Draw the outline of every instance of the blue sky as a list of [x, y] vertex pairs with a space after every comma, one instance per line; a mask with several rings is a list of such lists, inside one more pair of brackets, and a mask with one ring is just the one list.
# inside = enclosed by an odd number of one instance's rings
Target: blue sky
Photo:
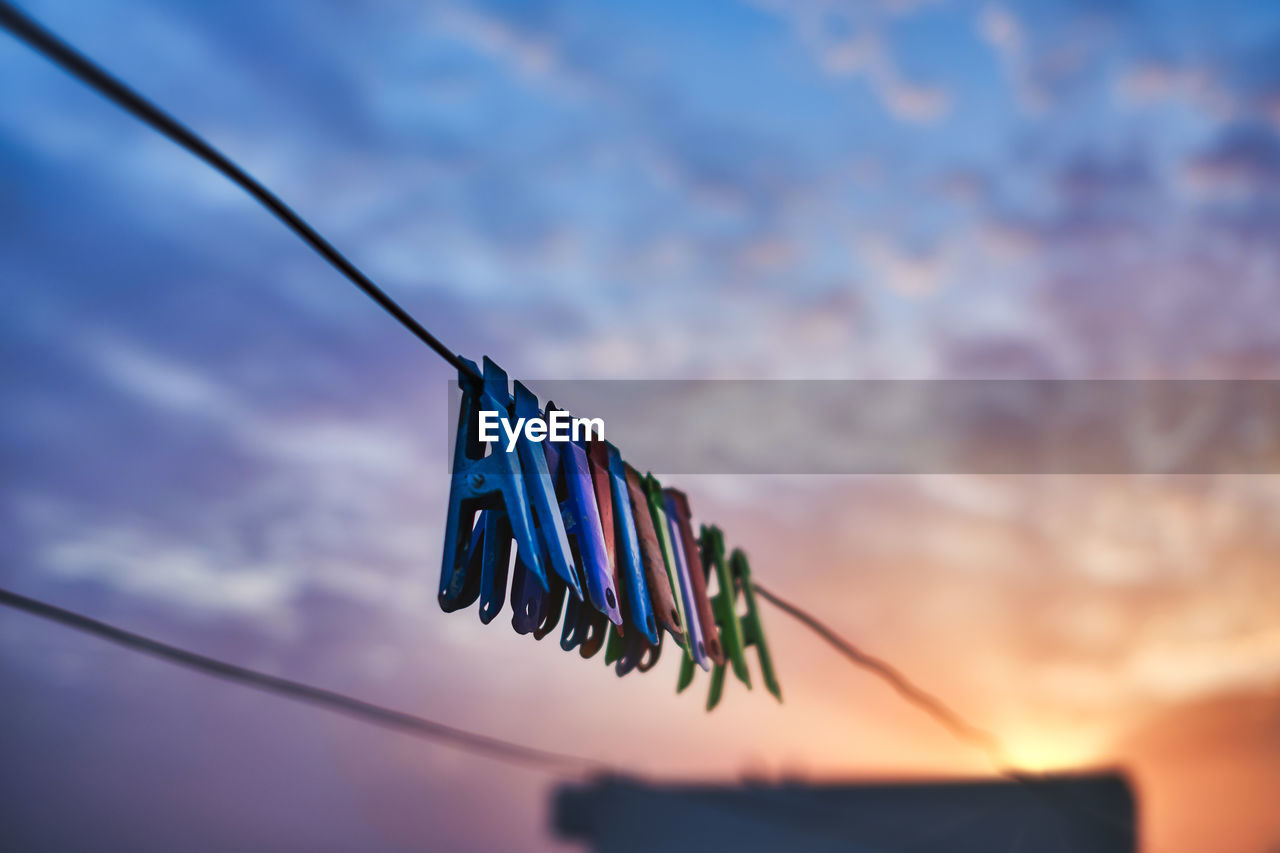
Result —
[[[450, 345], [474, 359], [488, 353], [516, 376], [575, 378], [1027, 376], [1276, 377], [1280, 357], [1280, 7], [1273, 3], [999, 3], [926, 0], [664, 3], [97, 3], [32, 0], [23, 7], [222, 148], [289, 202]], [[971, 770], [968, 758], [857, 685], [827, 694], [815, 669], [783, 658], [798, 698], [786, 717], [753, 694], [716, 727], [654, 680], [622, 682], [466, 615], [442, 616], [433, 604], [443, 507], [445, 367], [230, 184], [5, 37], [0, 49], [0, 255], [3, 266], [0, 554], [5, 585], [253, 664], [522, 739], [650, 762], [654, 771], [731, 773], [749, 760], [837, 772]], [[1194, 538], [1172, 550], [1222, 547], [1222, 526], [1180, 524], [1177, 508], [1225, 526], [1254, 552], [1273, 548], [1274, 491], [1256, 488], [1088, 491], [1028, 504], [1009, 483], [898, 488], [910, 512], [985, 542], [978, 550], [924, 542], [904, 559], [937, 589], [932, 617], [965, 633], [965, 570], [1006, 632], [974, 634], [974, 654], [993, 662], [968, 680], [991, 690], [1050, 657], [1056, 674], [1001, 703], [1014, 730], [1036, 730], [1065, 700], [1103, 718], [1143, 714], [1216, 690], [1251, 690], [1280, 675], [1280, 643], [1265, 595], [1276, 582], [1260, 563], [1183, 569], [1165, 539], [1116, 541], [1117, 506]], [[26, 806], [98, 787], [70, 767], [117, 763], [149, 741], [139, 713], [169, 721], [132, 772], [144, 790], [175, 774], [189, 778], [190, 797], [174, 796], [174, 831], [218, 823], [190, 800], [222, 802], [258, 840], [297, 828], [237, 789], [250, 775], [298, 809], [325, 813], [315, 832], [363, 849], [413, 847], [424, 825], [446, 826], [455, 847], [512, 843], [516, 829], [454, 825], [447, 816], [489, 785], [510, 791], [520, 839], [541, 835], [542, 781], [241, 699], [8, 615], [0, 619], [4, 730], [24, 732], [5, 752], [31, 773], [71, 729], [83, 740], [23, 794], [7, 779], [3, 799]], [[774, 578], [798, 545], [823, 558], [786, 577], [810, 597], [905, 603], [900, 550], [817, 543], [803, 520], [836, 505], [874, 514], [882, 493], [784, 492], [710, 480], [688, 485], [696, 504], [733, 521]], [[1019, 578], [991, 566], [1027, 556], [984, 526], [1031, 504], [1046, 514], [1008, 527], [1046, 529], [1055, 576], [1103, 614], [1095, 623], [1020, 622]], [[947, 682], [952, 670], [909, 632], [935, 623], [884, 624], [855, 602], [835, 620]], [[615, 745], [602, 721], [584, 735], [563, 719], [555, 698], [570, 690], [637, 727], [635, 744]], [[805, 732], [844, 732], [851, 702], [866, 706], [873, 738], [824, 751]], [[1199, 641], [1221, 643], [1181, 680], [1169, 673]], [[128, 815], [141, 806], [115, 790], [103, 802]], [[807, 661], [814, 649], [784, 636], [780, 647]], [[286, 720], [275, 751], [258, 742]], [[384, 810], [368, 791], [398, 791]], [[523, 701], [526, 718], [499, 713]]]

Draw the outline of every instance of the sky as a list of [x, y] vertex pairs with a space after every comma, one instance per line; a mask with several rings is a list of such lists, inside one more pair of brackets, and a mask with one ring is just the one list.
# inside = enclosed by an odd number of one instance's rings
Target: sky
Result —
[[[1280, 6], [1267, 2], [977, 2], [938, 0], [658, 3], [309, 3], [29, 0], [22, 7], [218, 145], [285, 199], [451, 347], [532, 379], [838, 378], [1280, 379]], [[772, 610], [764, 613], [786, 702], [730, 684], [723, 708], [703, 713], [704, 678], [678, 697], [674, 655], [649, 674], [618, 679], [604, 667], [434, 603], [445, 506], [449, 369], [232, 185], [5, 36], [0, 39], [0, 352], [0, 575], [5, 586], [180, 645], [490, 734], [597, 757], [664, 778], [891, 778], [988, 773], [984, 760]], [[895, 477], [682, 476], [696, 515], [748, 550], [760, 581], [811, 608], [857, 644], [894, 661], [1004, 743], [1031, 770], [1123, 765], [1137, 784], [1147, 851], [1269, 853], [1280, 848], [1280, 485], [1273, 477], [953, 476]], [[561, 849], [546, 827], [553, 780], [200, 679], [13, 613], [0, 616], [0, 817], [23, 840], [82, 848], [91, 838], [120, 848]]]

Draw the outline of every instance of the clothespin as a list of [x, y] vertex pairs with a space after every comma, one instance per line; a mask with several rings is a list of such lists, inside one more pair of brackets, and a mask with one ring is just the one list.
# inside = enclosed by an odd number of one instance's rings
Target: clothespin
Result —
[[646, 496], [664, 555], [667, 570], [673, 590], [679, 590], [676, 600], [686, 631], [685, 653], [701, 666], [707, 669], [705, 646], [702, 631], [692, 599], [691, 583], [680, 544], [675, 537], [673, 528], [668, 517], [661, 485], [651, 473], [644, 480]]
[[602, 464], [613, 506], [615, 566], [621, 583], [617, 584], [620, 598], [626, 606], [621, 608], [624, 614], [624, 626], [638, 630], [651, 645], [658, 645], [659, 635], [646, 577], [637, 525], [628, 484], [626, 468], [616, 447], [605, 442], [595, 441], [591, 448], [597, 462]]
[[555, 575], [548, 579], [551, 587], [550, 593], [544, 593], [540, 590], [535, 590], [534, 594], [537, 600], [537, 620], [532, 630], [532, 634], [536, 640], [540, 640], [552, 632], [559, 622], [567, 598], [574, 601], [572, 596], [568, 595], [569, 591], [567, 584]]
[[617, 595], [617, 607], [621, 620], [617, 623], [606, 623], [601, 620], [601, 614], [597, 614], [588, 630], [596, 624], [602, 629], [599, 638], [602, 644], [594, 645], [585, 640], [582, 644], [579, 652], [584, 658], [594, 656], [600, 649], [606, 636], [610, 637], [623, 631], [627, 619], [628, 599], [619, 568], [616, 513], [608, 469], [608, 448], [602, 439], [591, 434], [584, 442], [593, 489], [600, 517], [608, 565]]
[[[664, 513], [668, 524], [668, 535], [674, 558], [674, 568], [680, 588], [686, 623], [689, 629], [690, 640], [686, 647], [687, 656], [705, 670], [710, 671], [707, 634], [715, 635], [714, 625], [704, 622], [698, 608], [693, 587], [693, 576], [697, 570], [686, 552], [685, 546], [679, 533], [678, 523], [674, 515], [676, 508], [656, 480], [652, 480], [654, 490], [662, 497]], [[692, 559], [700, 561], [695, 550]]]
[[[747, 613], [740, 617], [743, 647], [755, 646], [766, 688], [778, 701], [782, 701], [781, 689], [776, 677], [758, 608], [754, 589], [751, 580], [749, 563], [742, 549], [735, 549], [730, 556], [729, 565], [730, 582], [734, 597], [740, 590], [747, 605]], [[724, 670], [723, 666], [714, 672], [708, 702], [709, 711], [719, 702], [724, 683]]]
[[[621, 623], [618, 598], [586, 450], [579, 443], [558, 443], [546, 441], [541, 449], [533, 448], [541, 457], [553, 485], [552, 497], [562, 533], [543, 538], [543, 548], [555, 548], [562, 534], [569, 554], [565, 564], [570, 567], [574, 596], [564, 605], [564, 589], [552, 579], [549, 592], [545, 593], [521, 580], [518, 597], [513, 597], [518, 615], [512, 626], [520, 633], [533, 633], [539, 640], [552, 630], [560, 619], [561, 607], [565, 608], [560, 645], [566, 650], [578, 648], [584, 657], [591, 657], [603, 646], [605, 638], [604, 620]], [[520, 383], [516, 383], [516, 417], [538, 417], [536, 398]], [[580, 607], [583, 586], [591, 606]], [[549, 402], [546, 411], [548, 416], [557, 409]], [[539, 512], [539, 528], [546, 532]]]
[[[548, 575], [548, 589], [543, 589], [530, 582], [528, 573], [517, 559], [512, 587], [513, 629], [520, 634], [532, 634], [536, 640], [541, 640], [554, 629], [559, 622], [569, 586], [559, 573]], [[562, 540], [565, 551], [564, 563], [570, 567], [570, 574], [576, 582], [576, 567], [578, 560], [569, 543], [563, 513], [553, 474], [559, 470], [559, 452], [552, 442], [541, 442], [542, 446], [531, 448], [544, 465], [550, 490], [549, 500], [555, 512], [554, 518], [559, 525], [539, 525], [539, 546], [542, 550], [544, 565], [552, 562], [545, 556], [548, 548], [559, 548]], [[517, 441], [517, 447], [528, 440], [522, 436]], [[517, 383], [517, 394], [524, 388]], [[534, 400], [533, 409], [538, 409]]]
[[[483, 510], [500, 514], [505, 518], [520, 553], [525, 556], [527, 573], [543, 588], [547, 585], [545, 570], [537, 552], [534, 524], [523, 470], [518, 457], [497, 447], [487, 457], [478, 433], [480, 411], [498, 411], [501, 418], [508, 410], [509, 396], [506, 373], [486, 357], [482, 381], [463, 371], [459, 372], [459, 383], [462, 393], [455, 447], [438, 599], [442, 609], [449, 612], [469, 606], [480, 593], [480, 578], [476, 570], [483, 557], [484, 530], [475, 526], [476, 513]], [[479, 372], [473, 362], [463, 360], [474, 372]]]
[[[516, 441], [516, 448], [529, 481], [544, 559], [555, 571], [541, 590], [529, 582], [527, 568], [518, 559], [512, 585], [513, 627], [518, 633], [531, 633], [539, 640], [547, 635], [559, 621], [567, 588], [577, 600], [582, 598], [582, 585], [577, 572], [578, 559], [574, 557], [565, 528], [563, 512], [553, 476], [560, 471], [560, 454], [554, 442], [532, 442], [522, 432]], [[520, 382], [516, 382], [512, 414], [515, 418], [541, 418], [536, 396]]]
[[[547, 442], [549, 460], [558, 447], [559, 471], [553, 470], [562, 500], [561, 505], [565, 521], [565, 526], [584, 576], [588, 599], [591, 605], [616, 625], [622, 622], [614, 579], [614, 572], [604, 535], [600, 506], [597, 501], [586, 451], [579, 443], [570, 442], [557, 445]], [[548, 404], [548, 414], [554, 410], [553, 404]]]
[[[620, 626], [610, 625], [605, 654], [605, 664], [615, 664], [615, 672], [620, 677], [624, 676], [634, 669], [645, 672], [656, 663], [661, 653], [662, 633], [655, 633], [657, 643], [650, 643], [640, 626], [636, 625], [624, 610], [624, 624]], [[625, 606], [626, 600], [624, 595], [623, 602]]]
[[[602, 516], [604, 509], [597, 499], [586, 449], [578, 443], [556, 444], [547, 442], [546, 449], [548, 465], [554, 479], [565, 528], [575, 563], [583, 572], [588, 603], [572, 597], [566, 603], [560, 645], [566, 652], [577, 648], [581, 657], [590, 658], [604, 646], [607, 622], [622, 623], [608, 544], [605, 537]], [[547, 404], [546, 413], [548, 417], [557, 409], [552, 402]], [[611, 503], [605, 505], [612, 520]]]
[[[603, 522], [605, 505], [612, 505], [611, 523], [605, 523], [607, 545], [614, 561], [616, 584], [623, 624], [610, 626], [605, 655], [605, 664], [616, 664], [615, 673], [621, 677], [643, 665], [642, 671], [649, 669], [656, 663], [661, 650], [661, 640], [651, 603], [624, 464], [616, 447], [602, 440], [592, 440], [587, 447]], [[612, 500], [604, 500], [606, 493]]]
[[[614, 632], [622, 632], [628, 606], [628, 598], [618, 565], [617, 526], [612, 486], [608, 469], [608, 448], [602, 440], [592, 437], [582, 443], [603, 539], [605, 558], [605, 569], [612, 580], [612, 591], [616, 592], [617, 621], [610, 620], [604, 613], [593, 607], [583, 607], [573, 600], [569, 601], [561, 644], [568, 651], [576, 645], [582, 658], [592, 658], [605, 644], [606, 635], [613, 636]], [[623, 499], [626, 503], [626, 518], [630, 519], [629, 504], [623, 485]], [[566, 530], [572, 524], [566, 515]], [[638, 549], [633, 553], [638, 567]], [[633, 528], [629, 535], [634, 543], [635, 536]], [[548, 403], [548, 415], [553, 406]], [[644, 602], [647, 608], [647, 592]]]
[[685, 641], [683, 624], [673, 593], [672, 579], [667, 572], [667, 562], [642, 478], [632, 466], [622, 462], [647, 587], [654, 616], [659, 627], [666, 630], [677, 643], [683, 645]]
[[[539, 528], [551, 567], [577, 597], [582, 598], [582, 590], [570, 549], [554, 484], [555, 465], [547, 464], [556, 458], [555, 442], [532, 442], [522, 431], [516, 442], [516, 448], [525, 476], [535, 520]], [[513, 417], [525, 420], [542, 417], [536, 396], [518, 380], [514, 385]]]
[[663, 634], [657, 634], [658, 642], [652, 645], [638, 630], [631, 630], [624, 635], [617, 626], [611, 626], [605, 653], [605, 664], [615, 664], [615, 672], [620, 678], [633, 670], [644, 672], [652, 668], [657, 662], [661, 654], [663, 639]]
[[[599, 527], [598, 523], [593, 525], [588, 517], [587, 506], [599, 518], [593, 499], [584, 501], [581, 485], [572, 470], [572, 450], [577, 446], [555, 445], [549, 442], [546, 444], [548, 463], [557, 487], [557, 496], [575, 564], [581, 568], [585, 580], [590, 579], [584, 585], [590, 596], [592, 588], [600, 590], [599, 571], [606, 570], [599, 564], [606, 559], [601, 531], [600, 542], [595, 542], [594, 529]], [[607, 618], [583, 599], [569, 596], [565, 605], [560, 644], [565, 651], [580, 649], [589, 642], [594, 648], [602, 645], [605, 637], [604, 622]], [[555, 410], [554, 404], [548, 402], [547, 415]]]
[[[751, 681], [745, 658], [743, 633], [735, 605], [736, 590], [730, 575], [725, 556], [725, 548], [722, 533], [718, 527], [703, 525], [700, 531], [698, 546], [701, 556], [702, 575], [708, 582], [714, 572], [717, 587], [715, 597], [710, 602], [714, 620], [719, 630], [722, 657], [713, 670], [711, 692], [708, 697], [707, 710], [712, 710], [718, 703], [722, 693], [726, 664], [731, 666], [736, 677], [750, 689]], [[691, 660], [685, 659], [682, 664], [676, 692], [681, 692], [691, 684], [694, 676], [694, 667]]]
[[[519, 634], [529, 634], [534, 632], [543, 621], [550, 597], [549, 592], [538, 586], [536, 579], [518, 550], [515, 564], [512, 573], [510, 596], [512, 611], [512, 628]], [[553, 585], [562, 597], [564, 586], [563, 581], [553, 577]]]
[[[557, 575], [553, 574], [548, 577], [549, 591], [545, 591], [534, 583], [517, 556], [511, 589], [511, 596], [513, 612], [512, 627], [518, 634], [532, 634], [536, 640], [541, 640], [554, 630], [560, 619], [568, 591], [568, 585]], [[543, 562], [547, 562], [544, 555]]]
[[[660, 652], [661, 634], [656, 633], [651, 614], [648, 625], [637, 625], [632, 615], [625, 584], [620, 584], [618, 588], [620, 599], [620, 608], [623, 614], [623, 625], [608, 625], [608, 637], [605, 654], [605, 665], [615, 664], [615, 672], [621, 678], [637, 667], [648, 652], [652, 655], [648, 668], [655, 663]], [[647, 640], [646, 629], [659, 641], [652, 644]]]
[[480, 544], [480, 565], [479, 616], [483, 624], [491, 622], [498, 614], [506, 597], [512, 535], [511, 522], [505, 511], [500, 509], [482, 510], [475, 530], [480, 536], [480, 543], [473, 536], [471, 553], [476, 554], [476, 545]]
[[627, 649], [620, 665], [631, 666], [641, 673], [646, 672], [653, 668], [660, 658], [663, 642], [663, 635], [658, 635], [658, 644], [652, 645], [648, 644], [644, 639], [633, 634], [627, 638]]
[[693, 535], [691, 513], [687, 496], [681, 491], [669, 487], [663, 491], [668, 518], [672, 528], [672, 537], [678, 548], [677, 556], [683, 558], [683, 567], [688, 576], [691, 601], [686, 608], [696, 614], [702, 638], [705, 659], [697, 662], [706, 670], [710, 668], [707, 660], [714, 664], [724, 664], [724, 658], [706, 586], [706, 575], [697, 541]]
[[623, 662], [633, 634], [624, 634], [626, 621], [624, 616], [624, 627], [610, 625], [606, 644], [604, 660], [606, 665], [614, 665], [616, 674], [620, 677], [624, 676], [634, 669], [635, 661]]
[[585, 602], [570, 598], [566, 606], [560, 643], [565, 652], [578, 649], [580, 656], [587, 658], [594, 656], [604, 645], [609, 624], [608, 618]]

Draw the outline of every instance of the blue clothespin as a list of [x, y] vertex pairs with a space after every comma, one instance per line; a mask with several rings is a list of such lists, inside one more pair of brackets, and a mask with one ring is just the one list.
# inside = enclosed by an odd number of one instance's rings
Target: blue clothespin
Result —
[[605, 541], [600, 511], [597, 502], [586, 451], [579, 443], [570, 442], [561, 445], [560, 466], [567, 499], [562, 503], [567, 531], [576, 549], [586, 582], [587, 596], [591, 605], [616, 625], [623, 623], [613, 577], [613, 571]]
[[[540, 587], [517, 553], [513, 574], [510, 593], [512, 609], [512, 627], [518, 634], [533, 634], [535, 639], [540, 640], [553, 630], [559, 620], [564, 604], [568, 587], [558, 575], [552, 573], [548, 578], [549, 591]], [[539, 545], [542, 562], [547, 564], [546, 543], [540, 540]]]
[[[586, 565], [582, 551], [582, 542], [579, 535], [584, 525], [570, 496], [565, 470], [566, 451], [563, 445], [547, 442], [546, 456], [555, 486], [563, 522], [569, 542], [574, 564], [586, 572]], [[589, 635], [594, 639], [590, 624], [593, 614], [605, 618], [580, 598], [568, 597], [564, 606], [560, 644], [562, 649], [569, 651], [579, 648]], [[556, 410], [554, 403], [548, 402], [546, 409], [547, 415]], [[554, 627], [553, 621], [548, 627]]]
[[[602, 440], [591, 438], [581, 443], [587, 455], [587, 465], [602, 531], [609, 576], [612, 580], [616, 596], [618, 613], [625, 622], [627, 604], [624, 588], [619, 577], [613, 500], [607, 467], [607, 450]], [[584, 606], [574, 607], [574, 602], [570, 602], [570, 610], [566, 615], [565, 632], [561, 638], [562, 647], [569, 649], [576, 645], [580, 655], [585, 659], [593, 657], [604, 647], [606, 638], [623, 629], [621, 624], [611, 624], [607, 616], [593, 607]], [[577, 609], [577, 621], [571, 628], [568, 623], [571, 612]]]
[[[607, 625], [608, 637], [605, 658], [606, 664], [616, 664], [615, 671], [621, 677], [634, 669], [649, 643], [644, 638], [651, 635], [656, 641], [656, 629], [643, 576], [643, 568], [620, 456], [615, 448], [594, 436], [586, 445], [589, 466], [615, 586], [622, 623]], [[596, 652], [585, 641], [580, 650], [584, 656]], [[628, 653], [631, 638], [640, 645], [636, 651]], [[610, 470], [611, 452], [615, 460], [616, 477]]]
[[627, 484], [625, 467], [617, 448], [611, 444], [604, 443], [611, 496], [613, 501], [617, 568], [621, 583], [620, 592], [626, 599], [629, 620], [652, 646], [658, 646], [659, 636], [641, 557], [641, 548]]
[[[483, 510], [476, 530], [481, 533], [479, 571], [480, 581], [478, 614], [482, 623], [488, 624], [499, 614], [506, 596], [512, 539], [511, 522], [506, 512], [500, 509]], [[474, 538], [472, 548], [477, 547]]]
[[[574, 582], [572, 601], [581, 600], [581, 583], [578, 579], [576, 566], [580, 564], [580, 558], [575, 551], [566, 530], [566, 515], [560, 496], [567, 490], [562, 479], [556, 476], [561, 468], [561, 454], [557, 444], [549, 441], [534, 443], [522, 437], [517, 442], [530, 448], [529, 459], [540, 459], [546, 473], [540, 492], [545, 494], [555, 512], [553, 524], [541, 525], [542, 515], [538, 515], [540, 552], [544, 564], [554, 564], [547, 552], [554, 551], [562, 555], [560, 562], [567, 566], [569, 576]], [[562, 575], [556, 574], [549, 575], [547, 591], [528, 581], [521, 565], [517, 559], [516, 580], [512, 585], [513, 627], [518, 633], [531, 633], [539, 641], [552, 631], [559, 622], [569, 587]], [[516, 385], [517, 409], [521, 411], [537, 410], [536, 399], [517, 381]]]
[[542, 611], [547, 599], [547, 592], [539, 587], [536, 579], [517, 552], [516, 562], [512, 572], [510, 591], [512, 614], [511, 623], [514, 631], [519, 634], [530, 634], [536, 629], [543, 617]]
[[[552, 630], [559, 620], [566, 589], [571, 590], [576, 598], [582, 598], [582, 586], [577, 574], [576, 563], [568, 539], [553, 475], [559, 468], [559, 453], [553, 442], [531, 442], [522, 432], [515, 445], [522, 465], [537, 524], [540, 562], [555, 569], [541, 587], [531, 582], [532, 564], [526, 564], [518, 551], [511, 589], [513, 629], [518, 633], [532, 633], [536, 639], [541, 639]], [[525, 419], [542, 417], [535, 395], [520, 382], [516, 382], [511, 416]]]
[[[591, 658], [602, 649], [610, 626], [610, 617], [590, 603], [571, 599], [567, 602], [561, 639], [561, 647], [568, 652], [577, 649], [583, 659]], [[599, 581], [591, 582], [592, 572], [600, 570], [590, 568], [591, 561], [583, 556], [583, 548], [574, 532], [583, 524], [571, 500], [566, 500], [561, 503], [567, 530], [576, 560], [588, 573], [587, 593], [601, 588]], [[611, 525], [612, 515], [612, 502], [600, 504], [593, 479], [593, 503], [598, 510], [603, 536], [604, 568], [613, 580], [613, 546]], [[609, 588], [608, 599], [616, 602], [617, 617], [621, 620], [622, 592], [614, 580], [613, 587], [618, 589], [615, 597]], [[604, 494], [608, 501], [607, 482]], [[588, 458], [588, 469], [592, 465]]]
[[[478, 432], [479, 411], [495, 411], [505, 418], [510, 400], [505, 373], [486, 356], [482, 381], [463, 371], [458, 372], [462, 394], [455, 448], [438, 599], [442, 609], [448, 612], [466, 607], [481, 593], [474, 545], [483, 540], [483, 534], [475, 526], [476, 512], [487, 509], [501, 512], [507, 519], [519, 552], [526, 557], [526, 571], [544, 589], [547, 584], [545, 570], [539, 556], [524, 474], [518, 457], [497, 447], [487, 457]], [[476, 373], [475, 363], [463, 360]]]
[[567, 586], [559, 577], [552, 575], [549, 579], [550, 591], [543, 591], [536, 583], [532, 576], [517, 558], [511, 587], [512, 619], [513, 629], [520, 634], [533, 634], [534, 638], [540, 640], [553, 630], [559, 619], [566, 598]]
[[[586, 451], [579, 443], [545, 441], [541, 450], [554, 488], [554, 495], [569, 549], [568, 566], [580, 568], [590, 606], [616, 624], [622, 620], [610, 562]], [[578, 586], [565, 611], [561, 644], [568, 651], [587, 641], [588, 645], [583, 651], [592, 653], [603, 641], [604, 625], [596, 625], [597, 620], [578, 606], [582, 586]], [[553, 626], [560, 615], [553, 599], [533, 633], [540, 637]], [[516, 383], [516, 417], [529, 417], [523, 413], [537, 406], [531, 395]], [[522, 607], [528, 616], [541, 607], [527, 600]], [[551, 549], [555, 540], [543, 537], [544, 546]], [[548, 416], [557, 409], [549, 402], [545, 410]], [[530, 594], [536, 597], [538, 590], [531, 589]], [[594, 642], [597, 634], [601, 643]]]
[[566, 651], [577, 649], [582, 658], [592, 658], [603, 647], [609, 624], [608, 617], [585, 602], [570, 598], [566, 604], [560, 646]]
[[[576, 571], [563, 522], [553, 478], [556, 466], [548, 464], [555, 453], [555, 444], [549, 441], [533, 442], [522, 433], [516, 442], [516, 448], [524, 474], [534, 515], [550, 566], [578, 598], [582, 598], [582, 589]], [[515, 390], [512, 417], [528, 419], [541, 417], [536, 396], [518, 380], [514, 385]]]

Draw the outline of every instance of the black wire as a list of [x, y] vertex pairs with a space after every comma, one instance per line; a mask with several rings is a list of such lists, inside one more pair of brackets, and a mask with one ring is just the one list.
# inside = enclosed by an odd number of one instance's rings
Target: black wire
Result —
[[428, 719], [376, 705], [344, 694], [256, 671], [164, 643], [53, 605], [0, 588], [0, 604], [203, 674], [343, 714], [389, 728], [503, 761], [559, 771], [583, 771], [621, 773], [604, 763], [585, 757], [535, 748], [454, 727]]
[[[536, 748], [457, 728], [425, 718], [370, 703], [348, 695], [256, 671], [158, 641], [57, 606], [0, 588], [0, 606], [12, 608], [198, 673], [285, 698], [497, 760], [567, 774], [579, 775], [588, 773], [643, 782], [635, 773], [586, 757]], [[754, 818], [801, 832], [845, 841], [850, 840], [812, 821], [813, 815], [795, 815], [732, 801], [720, 802], [713, 796], [695, 798], [711, 809], [738, 814], [748, 810]], [[1053, 800], [1053, 779], [1007, 771], [1001, 775]], [[1091, 810], [1066, 803], [1074, 813], [1106, 821], [1132, 832], [1132, 825], [1113, 821], [1109, 815], [1095, 815]], [[757, 586], [757, 591], [777, 604], [776, 596]]]
[[481, 378], [459, 355], [455, 354], [278, 197], [239, 166], [198, 135], [60, 39], [6, 0], [0, 0], [0, 25], [30, 47], [103, 96], [216, 169], [252, 196], [367, 295], [412, 333], [458, 370], [476, 378]]
[[887, 662], [865, 652], [840, 636], [814, 616], [753, 581], [754, 590], [771, 603], [809, 628], [856, 665], [875, 674], [890, 685], [903, 699], [922, 710], [947, 729], [953, 736], [982, 748], [997, 769], [1003, 771], [1010, 766], [1004, 749], [995, 735], [968, 722], [941, 700], [916, 685], [899, 670]]
[[1123, 820], [1067, 798], [1053, 776], [1020, 769], [1008, 759], [1006, 750], [994, 734], [970, 723], [940, 699], [919, 687], [893, 665], [860, 649], [808, 612], [774, 593], [753, 580], [752, 585], [756, 593], [810, 629], [857, 666], [874, 674], [890, 685], [905, 701], [925, 712], [957, 739], [974, 744], [984, 751], [999, 777], [1016, 783], [1043, 799], [1057, 809], [1107, 825], [1114, 829], [1137, 836], [1137, 828], [1133, 820]]

